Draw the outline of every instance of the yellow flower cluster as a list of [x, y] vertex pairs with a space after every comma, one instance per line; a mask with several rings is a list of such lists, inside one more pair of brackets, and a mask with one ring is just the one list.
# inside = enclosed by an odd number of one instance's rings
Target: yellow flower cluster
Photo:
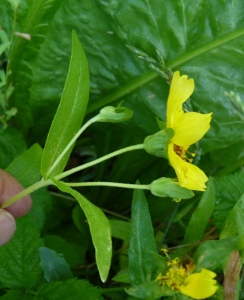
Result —
[[183, 103], [190, 97], [194, 90], [194, 80], [189, 78], [185, 75], [181, 76], [178, 71], [173, 74], [167, 105], [167, 128], [171, 128], [174, 130], [174, 134], [168, 146], [168, 154], [169, 160], [177, 175], [180, 186], [185, 187], [191, 190], [195, 190], [204, 191], [206, 187], [205, 183], [206, 183], [208, 179], [204, 172], [195, 165], [191, 164], [193, 155], [196, 155], [187, 151], [190, 146], [191, 145], [199, 141], [209, 129], [212, 113], [206, 114], [202, 114], [194, 112], [184, 112], [182, 108]]
[[218, 288], [216, 285], [216, 280], [212, 279], [217, 275], [211, 271], [206, 269], [202, 269], [200, 273], [192, 273], [195, 267], [193, 262], [183, 267], [178, 257], [168, 263], [168, 270], [165, 276], [160, 273], [156, 278], [160, 283], [161, 285], [164, 284], [171, 288], [195, 299], [204, 299], [211, 296], [215, 293]]

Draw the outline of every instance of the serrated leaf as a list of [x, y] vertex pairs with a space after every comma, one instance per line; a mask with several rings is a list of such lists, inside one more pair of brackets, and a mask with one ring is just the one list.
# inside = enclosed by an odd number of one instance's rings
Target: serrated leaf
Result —
[[43, 153], [41, 169], [42, 176], [46, 178], [51, 175], [56, 175], [62, 172], [68, 160], [72, 148], [67, 152], [55, 168], [52, 168], [56, 160], [79, 129], [82, 123], [86, 110], [88, 100], [89, 88], [89, 78], [88, 67], [84, 51], [75, 32], [73, 30], [72, 37], [72, 51], [69, 70], [59, 107], [53, 121], [48, 135]]
[[206, 191], [203, 193], [199, 203], [196, 209], [191, 216], [190, 222], [189, 223], [186, 229], [183, 243], [186, 244], [194, 243], [195, 242], [201, 240], [204, 234], [204, 231], [206, 228], [210, 218], [212, 215], [214, 209], [215, 201], [215, 195], [214, 186], [212, 178], [209, 178]]
[[55, 184], [60, 190], [73, 196], [79, 203], [87, 218], [90, 228], [93, 244], [95, 248], [96, 254], [96, 261], [101, 279], [104, 283], [106, 281], [110, 267], [111, 261], [112, 252], [111, 231], [110, 225], [108, 220], [102, 211], [97, 207], [90, 202], [82, 195], [69, 187], [62, 182], [60, 182], [53, 180]]
[[84, 280], [71, 279], [64, 282], [50, 282], [52, 283], [42, 285], [39, 289], [38, 292], [37, 300], [58, 300], [62, 299], [69, 300], [79, 300], [83, 299], [90, 300], [104, 300], [101, 296], [101, 292], [96, 288], [92, 286], [89, 282]]
[[39, 180], [41, 176], [40, 171], [41, 160], [42, 154], [42, 149], [38, 144], [34, 144], [34, 145], [23, 153], [13, 161], [10, 164], [6, 169], [6, 171], [13, 175], [24, 187], [27, 187], [33, 184]]
[[17, 220], [17, 228], [16, 232], [14, 236], [9, 243], [1, 247], [0, 248], [0, 272], [1, 274], [0, 281], [4, 287], [30, 289], [34, 287], [39, 279], [41, 272], [39, 253], [38, 254], [39, 249], [43, 244], [40, 238], [38, 230], [30, 219], [28, 215]]
[[43, 271], [45, 279], [49, 282], [56, 281], [64, 281], [73, 278], [73, 275], [71, 270], [69, 266], [63, 257], [60, 257], [55, 251], [50, 249], [46, 247], [40, 247], [39, 251], [40, 255], [41, 263], [40, 262]]
[[132, 206], [131, 227], [131, 232], [129, 253], [129, 275], [132, 286], [136, 286], [142, 284], [142, 283], [151, 281], [153, 276], [155, 275], [156, 266], [152, 257], [151, 252], [157, 252], [153, 229], [150, 214], [148, 208], [147, 201], [142, 190], [135, 190], [133, 194]]
[[1, 300], [15, 300], [19, 299], [24, 300], [32, 300], [36, 299], [35, 296], [29, 293], [26, 293], [26, 291], [22, 289], [23, 290], [9, 290], [5, 295], [0, 297]]

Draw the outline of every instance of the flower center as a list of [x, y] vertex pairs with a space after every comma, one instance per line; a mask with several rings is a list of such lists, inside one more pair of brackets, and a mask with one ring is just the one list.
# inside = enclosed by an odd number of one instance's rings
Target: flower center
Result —
[[174, 290], [180, 290], [180, 287], [185, 284], [184, 283], [185, 279], [191, 274], [195, 266], [194, 265], [192, 261], [184, 267], [182, 265], [178, 258], [175, 259], [167, 263], [169, 268], [165, 276], [164, 276], [160, 273], [156, 279], [161, 283], [159, 284], [165, 284], [170, 287]]
[[[185, 148], [181, 146], [179, 146], [175, 144], [174, 145], [174, 150], [177, 155], [181, 157], [184, 161], [189, 161], [187, 162], [192, 163], [193, 159], [193, 157], [197, 154], [187, 151], [188, 148]], [[191, 157], [188, 157], [189, 156]]]

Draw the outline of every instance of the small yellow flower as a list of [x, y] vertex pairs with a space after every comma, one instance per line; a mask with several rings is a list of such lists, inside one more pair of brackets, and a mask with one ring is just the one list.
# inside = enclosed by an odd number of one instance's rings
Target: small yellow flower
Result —
[[187, 151], [190, 146], [200, 140], [209, 129], [212, 113], [206, 114], [202, 114], [194, 112], [184, 112], [182, 108], [183, 103], [190, 97], [194, 90], [194, 79], [188, 79], [187, 75], [180, 76], [180, 72], [176, 71], [173, 76], [167, 104], [167, 128], [172, 128], [174, 131], [174, 135], [168, 146], [168, 154], [169, 160], [177, 175], [180, 186], [193, 190], [204, 191], [206, 187], [205, 183], [209, 180], [208, 179], [204, 172], [190, 162], [193, 160], [187, 156], [192, 156], [196, 155]]
[[165, 276], [160, 273], [156, 278], [161, 284], [165, 284], [173, 290], [181, 292], [181, 293], [191, 297], [194, 299], [204, 299], [211, 296], [216, 292], [218, 288], [216, 285], [216, 280], [212, 279], [217, 275], [211, 271], [206, 269], [202, 269], [200, 273], [192, 273], [195, 267], [193, 262], [183, 267], [178, 257], [177, 258], [167, 263], [169, 268]]

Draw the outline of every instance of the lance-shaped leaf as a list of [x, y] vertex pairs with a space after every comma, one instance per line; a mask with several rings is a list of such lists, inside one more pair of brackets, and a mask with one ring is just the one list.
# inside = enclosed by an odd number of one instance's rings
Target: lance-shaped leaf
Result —
[[212, 178], [210, 178], [207, 184], [207, 189], [205, 193], [203, 193], [200, 201], [197, 208], [196, 209], [193, 213], [191, 217], [190, 221], [186, 229], [185, 237], [184, 238], [184, 243], [190, 243], [195, 242], [199, 240], [203, 237], [204, 231], [206, 228], [210, 218], [213, 212], [215, 204], [215, 193], [214, 186]]
[[89, 92], [89, 77], [87, 61], [81, 45], [75, 32], [73, 30], [72, 37], [72, 51], [69, 69], [65, 85], [60, 104], [51, 126], [43, 153], [41, 171], [43, 177], [46, 178], [50, 175], [56, 175], [64, 169], [70, 154], [72, 148], [68, 150], [61, 160], [56, 165], [55, 162], [79, 129], [82, 123], [86, 110]]
[[107, 278], [110, 267], [111, 261], [112, 252], [111, 233], [110, 223], [102, 211], [97, 207], [90, 202], [82, 195], [69, 187], [64, 183], [53, 180], [54, 184], [62, 191], [71, 195], [78, 201], [81, 207], [85, 214], [88, 221], [91, 233], [93, 243], [95, 248], [96, 254], [96, 260], [98, 268], [99, 273], [102, 281], [105, 282]]
[[156, 246], [154, 238], [154, 234], [146, 198], [145, 197], [143, 191], [139, 190], [134, 191], [132, 206], [132, 216], [131, 233], [129, 255], [129, 275], [131, 282], [132, 286], [136, 286], [149, 281], [157, 277], [153, 278], [154, 273], [156, 269], [156, 265], [153, 259], [151, 252], [156, 252]]

